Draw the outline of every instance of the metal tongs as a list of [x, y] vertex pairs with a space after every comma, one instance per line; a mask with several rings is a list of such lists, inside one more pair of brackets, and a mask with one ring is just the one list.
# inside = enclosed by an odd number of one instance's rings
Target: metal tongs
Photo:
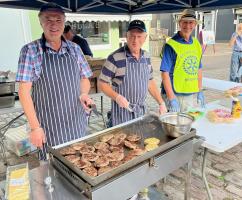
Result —
[[107, 128], [106, 122], [102, 112], [99, 112], [97, 109], [95, 104], [89, 104], [88, 107], [90, 108], [90, 112], [89, 116], [91, 116], [91, 112], [93, 112], [97, 117], [101, 116], [103, 121], [104, 127]]
[[135, 112], [134, 109], [135, 105], [130, 103], [129, 102], [128, 107], [125, 108], [130, 112]]
[[91, 113], [92, 112], [97, 116], [102, 115], [99, 111], [98, 112], [95, 104], [90, 104], [87, 106], [91, 109]]

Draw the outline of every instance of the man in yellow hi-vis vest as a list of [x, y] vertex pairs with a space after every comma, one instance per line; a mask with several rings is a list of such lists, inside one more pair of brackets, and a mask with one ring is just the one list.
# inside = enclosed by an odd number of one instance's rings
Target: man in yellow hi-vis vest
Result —
[[201, 45], [197, 39], [191, 36], [193, 31], [196, 26], [198, 21], [196, 18], [195, 11], [187, 9], [182, 12], [182, 13], [179, 19], [179, 23], [180, 31], [171, 38], [165, 45], [161, 63], [160, 70], [162, 73], [162, 94], [166, 102], [166, 105], [169, 111], [174, 112], [183, 112], [194, 106], [193, 102], [194, 94], [197, 94], [197, 101], [203, 108], [205, 104], [204, 96], [202, 92], [202, 67], [201, 63], [202, 51]]

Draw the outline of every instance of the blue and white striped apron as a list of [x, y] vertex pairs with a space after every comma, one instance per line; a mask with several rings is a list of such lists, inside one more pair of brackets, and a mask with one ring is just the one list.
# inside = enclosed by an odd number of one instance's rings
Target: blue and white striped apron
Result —
[[147, 63], [146, 58], [142, 56], [139, 61], [132, 57], [127, 57], [125, 50], [126, 62], [126, 70], [124, 78], [121, 84], [114, 88], [115, 91], [125, 97], [129, 101], [132, 108], [134, 112], [131, 112], [124, 108], [119, 107], [119, 105], [114, 101], [112, 101], [111, 113], [112, 125], [113, 126], [120, 124], [139, 117], [145, 114], [146, 109], [145, 104], [145, 100], [147, 96], [148, 91], [148, 87], [150, 75], [150, 70]]
[[[47, 145], [52, 146], [58, 145], [85, 136], [86, 132], [87, 121], [85, 112], [79, 100], [80, 92], [80, 68], [75, 58], [68, 52], [61, 55], [48, 53], [45, 50], [43, 54], [42, 69], [39, 79], [35, 82], [33, 82], [32, 96], [36, 113], [41, 126], [43, 128], [46, 135]], [[39, 159], [43, 160], [46, 159], [46, 146], [44, 145], [43, 149], [39, 153]]]

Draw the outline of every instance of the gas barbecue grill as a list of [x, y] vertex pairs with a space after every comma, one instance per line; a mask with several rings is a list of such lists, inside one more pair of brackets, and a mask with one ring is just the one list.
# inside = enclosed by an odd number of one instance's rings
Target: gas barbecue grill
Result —
[[194, 144], [199, 145], [197, 144], [203, 142], [196, 138], [196, 130], [194, 129], [187, 133], [177, 138], [168, 137], [161, 128], [161, 123], [156, 115], [149, 114], [115, 127], [97, 133], [83, 138], [80, 140], [89, 144], [93, 144], [99, 140], [103, 136], [109, 134], [114, 134], [121, 131], [128, 134], [135, 133], [141, 135], [141, 146], [146, 138], [155, 137], [160, 140], [159, 146], [155, 149], [138, 156], [107, 172], [95, 177], [91, 177], [76, 167], [63, 156], [60, 154], [60, 150], [76, 142], [74, 141], [65, 144], [58, 148], [47, 147], [49, 152], [52, 165], [71, 183], [75, 186], [91, 200], [123, 200], [127, 199], [136, 193], [142, 188], [150, 186], [178, 168], [187, 164], [187, 180], [185, 198], [189, 200], [189, 187], [191, 164]]

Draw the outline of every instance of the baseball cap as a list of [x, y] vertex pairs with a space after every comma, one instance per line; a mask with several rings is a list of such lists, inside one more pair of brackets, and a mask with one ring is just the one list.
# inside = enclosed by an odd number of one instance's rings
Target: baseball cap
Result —
[[179, 21], [182, 20], [190, 20], [188, 21], [192, 20], [197, 21], [196, 16], [196, 14], [194, 10], [189, 9], [185, 9], [181, 14], [180, 19], [179, 17]]
[[134, 29], [138, 29], [142, 31], [142, 32], [146, 32], [146, 28], [144, 22], [140, 20], [134, 20], [130, 22], [128, 28], [127, 32], [128, 31]]
[[47, 3], [43, 5], [42, 6], [40, 9], [39, 13], [45, 12], [48, 11], [52, 11], [59, 12], [64, 14], [65, 13], [62, 7], [55, 3], [51, 2], [49, 3]]

